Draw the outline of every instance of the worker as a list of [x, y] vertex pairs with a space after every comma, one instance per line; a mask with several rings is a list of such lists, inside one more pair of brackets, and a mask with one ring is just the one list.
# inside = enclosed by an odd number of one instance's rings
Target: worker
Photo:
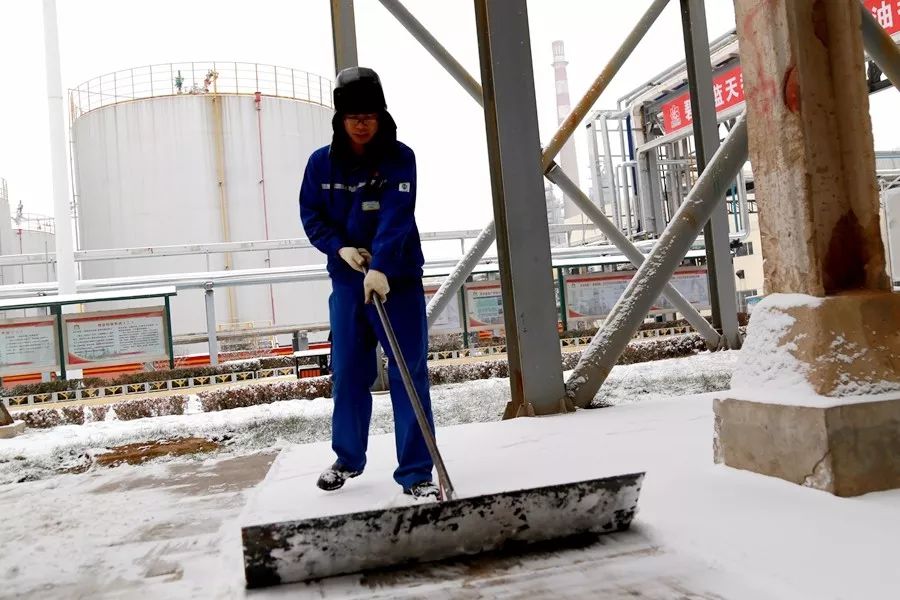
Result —
[[424, 260], [414, 214], [417, 187], [414, 151], [396, 139], [396, 124], [388, 112], [379, 76], [371, 69], [353, 66], [338, 73], [333, 91], [334, 109], [332, 143], [314, 152], [308, 162], [301, 187], [299, 204], [302, 222], [309, 241], [327, 256], [327, 268], [333, 285], [329, 302], [332, 343], [333, 394], [332, 445], [337, 460], [318, 477], [318, 488], [334, 491], [364, 471], [372, 405], [370, 389], [377, 376], [376, 346], [379, 341], [387, 352], [398, 464], [393, 477], [405, 493], [417, 499], [436, 499], [440, 493], [432, 480], [433, 463], [372, 299], [376, 294], [383, 302], [433, 433], [427, 362], [428, 335], [422, 281]]

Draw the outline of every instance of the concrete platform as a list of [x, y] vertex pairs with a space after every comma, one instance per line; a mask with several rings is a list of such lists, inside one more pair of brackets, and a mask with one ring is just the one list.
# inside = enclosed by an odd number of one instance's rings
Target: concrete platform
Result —
[[[4, 576], [3, 596], [53, 598], [98, 597], [221, 598], [487, 598], [722, 599], [894, 599], [900, 589], [900, 491], [890, 491], [844, 499], [780, 480], [713, 464], [712, 394], [579, 412], [573, 415], [439, 429], [438, 435], [456, 486], [467, 493], [530, 481], [563, 481], [646, 470], [638, 513], [629, 531], [579, 545], [540, 548], [527, 554], [500, 554], [247, 592], [244, 588], [239, 519], [253, 487], [266, 476], [272, 456], [227, 457], [123, 467], [0, 487], [0, 508], [13, 519], [0, 532], [0, 547], [8, 548], [0, 574]], [[335, 495], [322, 493], [312, 485], [320, 469], [333, 459], [328, 444], [308, 444], [292, 451], [299, 461], [288, 478], [296, 487], [282, 499], [285, 509], [338, 510], [374, 496], [390, 503], [399, 491], [390, 479], [394, 458], [392, 434], [372, 437], [368, 472]]]

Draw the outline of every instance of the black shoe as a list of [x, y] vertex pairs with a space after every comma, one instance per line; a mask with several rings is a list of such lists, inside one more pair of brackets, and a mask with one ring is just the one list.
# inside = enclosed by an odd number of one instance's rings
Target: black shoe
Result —
[[357, 471], [346, 469], [336, 461], [331, 467], [322, 472], [317, 481], [317, 487], [323, 490], [332, 491], [341, 488], [348, 479], [359, 476], [362, 472], [361, 470]]
[[403, 489], [403, 493], [412, 496], [417, 500], [432, 500], [437, 501], [440, 497], [440, 489], [431, 481], [423, 481]]

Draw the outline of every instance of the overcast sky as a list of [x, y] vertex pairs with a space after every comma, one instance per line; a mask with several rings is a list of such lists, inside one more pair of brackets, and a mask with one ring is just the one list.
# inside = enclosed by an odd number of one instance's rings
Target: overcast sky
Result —
[[[190, 61], [239, 61], [275, 64], [331, 76], [333, 71], [328, 0], [153, 0], [58, 0], [62, 77], [64, 90], [104, 73], [150, 64]], [[382, 76], [389, 108], [399, 124], [399, 137], [416, 150], [419, 166], [419, 220], [422, 231], [482, 226], [491, 216], [483, 116], [477, 105], [402, 28], [376, 0], [356, 0], [359, 63], [375, 68]], [[0, 0], [0, 52], [4, 65], [0, 94], [0, 176], [8, 180], [12, 207], [21, 199], [29, 212], [52, 214], [41, 0]], [[551, 42], [558, 39], [565, 41], [572, 102], [580, 97], [650, 2], [646, 0], [532, 0], [528, 3], [541, 141], [545, 144], [557, 128]], [[595, 107], [614, 107], [617, 98], [684, 57], [677, 0], [671, 3]], [[480, 79], [472, 0], [406, 0], [405, 4], [475, 77]], [[893, 88], [871, 97], [876, 149], [900, 148], [899, 94]], [[706, 0], [711, 39], [734, 27], [732, 0]], [[575, 133], [583, 188], [589, 186], [584, 127]], [[294, 195], [282, 201], [296, 202]]]

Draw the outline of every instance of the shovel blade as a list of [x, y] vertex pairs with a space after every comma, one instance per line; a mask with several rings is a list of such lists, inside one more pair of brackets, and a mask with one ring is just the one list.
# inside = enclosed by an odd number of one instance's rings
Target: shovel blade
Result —
[[439, 502], [243, 527], [242, 532], [246, 586], [254, 588], [402, 565], [426, 562], [502, 549], [516, 543], [526, 544], [586, 534], [611, 533], [627, 529], [635, 515], [644, 472], [586, 481], [490, 494]]

